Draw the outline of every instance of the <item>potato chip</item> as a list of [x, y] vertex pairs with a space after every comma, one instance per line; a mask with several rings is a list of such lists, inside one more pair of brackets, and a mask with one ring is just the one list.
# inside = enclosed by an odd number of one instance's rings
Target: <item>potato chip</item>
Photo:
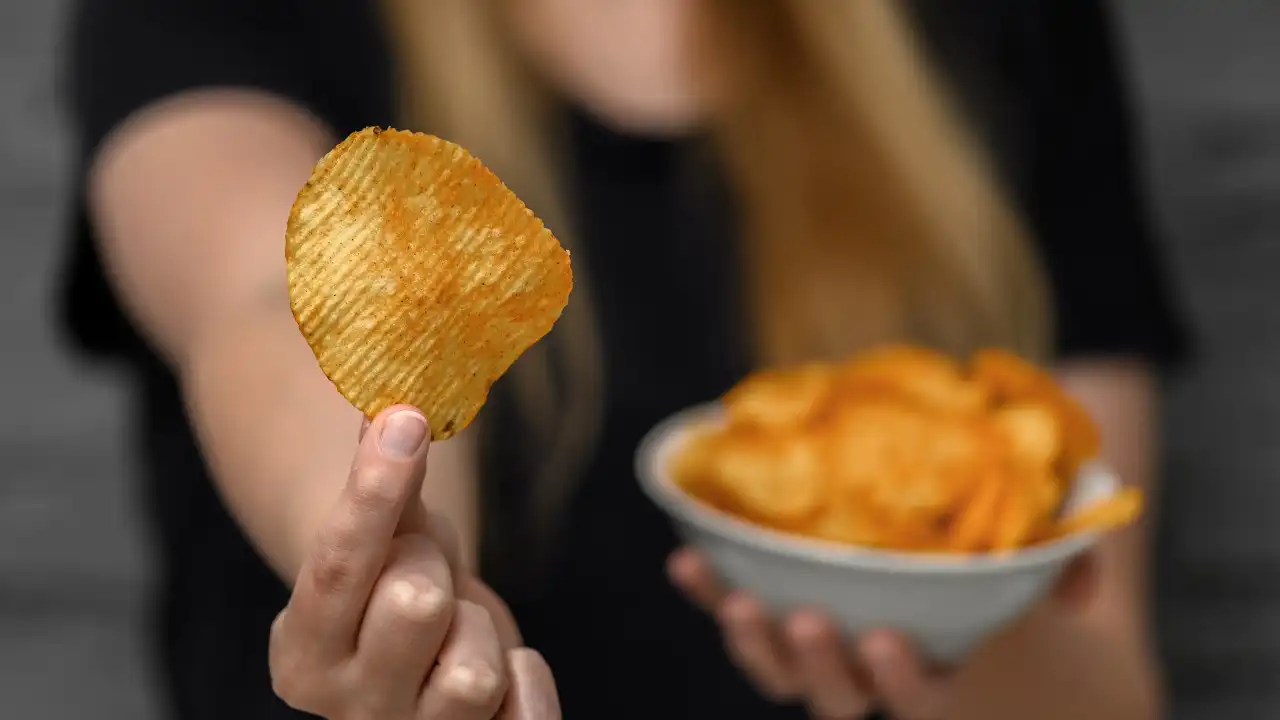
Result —
[[992, 424], [1002, 438], [1008, 443], [1011, 459], [1032, 472], [1047, 470], [1052, 466], [1062, 449], [1061, 431], [1058, 418], [1049, 408], [1039, 405], [1011, 405], [996, 410], [992, 416]]
[[972, 363], [972, 376], [990, 388], [997, 401], [1003, 403], [1033, 404], [1042, 403], [1049, 407], [1058, 417], [1063, 433], [1063, 451], [1058, 470], [1065, 476], [1072, 476], [1082, 463], [1099, 455], [1101, 441], [1098, 429], [1084, 408], [1059, 387], [1050, 374], [1014, 354], [998, 349], [987, 349], [975, 353]]
[[955, 519], [949, 540], [949, 549], [958, 552], [978, 552], [990, 546], [994, 540], [994, 529], [998, 523], [1004, 491], [1004, 475], [996, 468], [990, 468], [980, 476], [976, 491], [968, 502], [960, 508], [958, 515]]
[[725, 394], [723, 402], [731, 423], [767, 427], [789, 427], [801, 425], [816, 417], [829, 394], [834, 373], [830, 367], [817, 364], [764, 372], [750, 376]]
[[469, 425], [485, 402], [491, 386], [523, 352], [548, 333], [567, 303], [573, 284], [569, 256], [542, 222], [477, 159], [455, 144], [421, 133], [367, 128], [351, 135], [321, 159], [294, 204], [288, 222], [286, 244], [289, 296], [296, 321], [326, 375], [350, 402], [370, 417], [388, 406], [404, 402], [424, 411], [436, 440], [447, 438]]
[[717, 450], [719, 492], [731, 498], [734, 505], [751, 518], [782, 528], [790, 527], [812, 517], [822, 504], [825, 493], [818, 443], [803, 433], [770, 433], [738, 432], [725, 435]]
[[856, 357], [842, 366], [838, 372], [839, 391], [850, 394], [893, 394], [933, 412], [972, 415], [980, 413], [988, 403], [987, 389], [982, 385], [965, 378], [959, 365], [950, 358], [938, 352], [909, 346], [891, 346]]
[[1143, 499], [1141, 491], [1131, 486], [1124, 488], [1114, 495], [1080, 509], [1057, 522], [1042, 535], [1042, 540], [1051, 540], [1082, 532], [1102, 532], [1122, 527], [1134, 521], [1142, 511]]
[[743, 514], [742, 510], [721, 476], [720, 451], [728, 441], [725, 434], [708, 429], [693, 435], [673, 460], [672, 471], [673, 476], [684, 491], [719, 510], [734, 514]]
[[969, 372], [943, 354], [909, 346], [892, 346], [858, 356], [842, 364], [817, 364], [753, 373], [724, 396], [724, 423], [697, 431], [670, 468], [678, 484], [698, 500], [762, 525], [837, 542], [894, 550], [963, 553], [1003, 553], [1070, 532], [1116, 527], [1132, 521], [1140, 510], [1141, 495], [1134, 490], [1059, 523], [1056, 518], [1076, 466], [1098, 452], [1098, 433], [1088, 415], [1039, 367], [1001, 350], [976, 353]]
[[1044, 508], [1041, 502], [1042, 496], [1032, 479], [1011, 474], [1004, 485], [1001, 501], [997, 509], [997, 514], [990, 550], [996, 552], [1008, 552], [1025, 545], [1051, 516], [1049, 508]]

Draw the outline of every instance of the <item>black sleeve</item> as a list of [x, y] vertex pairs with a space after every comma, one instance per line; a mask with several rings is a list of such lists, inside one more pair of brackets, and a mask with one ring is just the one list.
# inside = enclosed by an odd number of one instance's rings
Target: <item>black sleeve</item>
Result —
[[187, 91], [217, 88], [249, 88], [275, 94], [309, 111], [341, 136], [364, 125], [389, 124], [392, 106], [390, 69], [373, 4], [354, 0], [76, 0], [69, 10], [64, 52], [63, 98], [77, 150], [78, 180], [73, 209], [71, 246], [62, 289], [62, 319], [74, 342], [88, 351], [111, 353], [137, 344], [104, 280], [84, 202], [84, 177], [101, 143], [114, 129], [140, 109]]
[[1016, 51], [1005, 57], [1018, 92], [1025, 100], [1030, 134], [1026, 196], [1029, 220], [1050, 278], [1055, 305], [1058, 356], [1113, 355], [1138, 356], [1165, 367], [1183, 360], [1189, 345], [1164, 273], [1142, 189], [1124, 79], [1116, 41], [1103, 0], [1017, 0], [1010, 40]]
[[390, 106], [389, 92], [390, 76], [372, 3], [342, 0], [76, 0], [70, 14], [66, 87], [72, 122], [84, 156], [91, 156], [103, 137], [127, 117], [148, 104], [193, 89], [224, 87], [252, 88], [274, 93], [302, 106], [340, 132], [360, 123], [386, 122], [386, 117], [359, 117], [384, 113]]

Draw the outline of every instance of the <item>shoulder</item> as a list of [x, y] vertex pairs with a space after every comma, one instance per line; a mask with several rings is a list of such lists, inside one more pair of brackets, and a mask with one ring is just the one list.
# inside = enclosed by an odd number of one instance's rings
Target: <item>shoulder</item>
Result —
[[148, 104], [188, 91], [216, 87], [246, 87], [274, 93], [304, 107], [340, 132], [361, 124], [387, 123], [391, 105], [391, 70], [375, 4], [350, 0], [76, 0], [70, 8], [63, 87], [73, 126], [83, 150], [91, 153], [103, 136], [130, 115]]
[[1059, 353], [1065, 356], [1128, 355], [1162, 363], [1179, 362], [1189, 346], [1172, 283], [1166, 276], [1162, 245], [1149, 212], [1123, 45], [1108, 5], [1102, 0], [977, 0], [960, 4], [939, 0], [912, 0], [913, 16], [935, 63], [952, 85], [973, 126], [985, 142], [1043, 261], [1055, 309]]
[[368, 124], [391, 125], [393, 108], [392, 69], [375, 3], [353, 0], [72, 0], [66, 19], [63, 51], [62, 100], [77, 151], [77, 185], [71, 202], [70, 243], [60, 287], [60, 319], [76, 346], [95, 354], [145, 353], [106, 280], [85, 202], [85, 182], [91, 166], [107, 138], [133, 116], [154, 105], [187, 93], [215, 89], [250, 89], [271, 94], [315, 116], [338, 137]]

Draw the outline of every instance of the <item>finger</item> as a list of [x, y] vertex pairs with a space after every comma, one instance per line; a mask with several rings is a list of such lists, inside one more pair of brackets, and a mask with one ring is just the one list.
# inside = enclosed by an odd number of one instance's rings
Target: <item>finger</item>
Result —
[[268, 664], [274, 693], [292, 708], [306, 712], [321, 713], [330, 706], [333, 697], [332, 688], [319, 686], [310, 680], [329, 671], [328, 664], [291, 640], [287, 607], [277, 615], [270, 629]]
[[1083, 608], [1093, 597], [1098, 585], [1098, 565], [1095, 557], [1091, 552], [1074, 559], [1063, 572], [1055, 586], [1053, 596], [1057, 600], [1069, 608], [1076, 610]]
[[426, 531], [439, 546], [455, 575], [461, 575], [467, 571], [462, 560], [461, 545], [461, 540], [455, 524], [447, 517], [441, 514], [427, 511], [425, 516]]
[[775, 701], [791, 700], [798, 694], [799, 686], [783, 645], [775, 635], [775, 630], [764, 609], [757, 600], [745, 594], [735, 593], [728, 596], [717, 613], [730, 657], [757, 687], [761, 693]]
[[455, 609], [452, 626], [438, 659], [438, 665], [431, 673], [422, 694], [417, 717], [425, 720], [490, 720], [497, 712], [507, 688], [507, 676], [505, 658], [496, 629], [487, 611], [475, 603], [459, 600]]
[[481, 606], [488, 612], [498, 634], [501, 645], [504, 650], [512, 650], [523, 646], [523, 640], [514, 617], [507, 606], [492, 589], [476, 578], [468, 576], [459, 584], [458, 597]]
[[528, 648], [520, 648], [507, 652], [510, 685], [496, 720], [561, 720], [562, 714], [552, 671], [540, 654]]
[[379, 414], [360, 443], [348, 481], [298, 577], [290, 603], [291, 625], [301, 628], [318, 653], [347, 652], [354, 648], [356, 631], [362, 619], [369, 593], [381, 569], [407, 501], [418, 496], [424, 473], [428, 431], [425, 419], [417, 410], [398, 405]]
[[449, 518], [441, 514], [430, 511], [420, 498], [418, 502], [411, 501], [407, 504], [396, 532], [400, 534], [421, 534], [430, 536], [435, 540], [446, 557], [452, 570], [456, 573], [461, 573], [466, 571], [461, 559], [461, 541], [455, 525]]
[[713, 613], [724, 599], [724, 591], [709, 564], [701, 553], [689, 548], [681, 548], [670, 555], [667, 564], [667, 573], [672, 583], [686, 595], [688, 599], [705, 612]]
[[905, 640], [890, 632], [874, 632], [863, 638], [859, 645], [860, 656], [870, 674], [875, 692], [892, 712], [892, 716], [901, 720], [936, 720], [941, 717], [949, 691], [947, 679], [931, 672]]
[[815, 717], [833, 720], [851, 720], [863, 717], [869, 710], [866, 691], [860, 686], [855, 668], [839, 632], [825, 616], [811, 611], [800, 611], [787, 621], [785, 632], [790, 652], [810, 710]]
[[378, 717], [411, 717], [416, 710], [422, 687], [448, 635], [454, 604], [454, 587], [447, 562], [432, 540], [424, 536], [400, 536], [394, 541], [389, 559], [372, 592], [351, 666], [354, 675], [353, 682], [367, 700], [361, 706]]
[[358, 440], [363, 440], [364, 437], [370, 425], [370, 419], [366, 416], [362, 416], [362, 421], [359, 429], [358, 436]]

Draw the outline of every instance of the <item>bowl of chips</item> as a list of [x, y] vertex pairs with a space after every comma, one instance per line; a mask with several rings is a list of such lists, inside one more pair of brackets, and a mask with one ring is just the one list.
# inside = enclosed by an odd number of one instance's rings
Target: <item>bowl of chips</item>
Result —
[[932, 661], [954, 662], [1030, 609], [1048, 591], [1067, 564], [1110, 530], [1131, 522], [1141, 511], [1142, 496], [1097, 460], [1099, 437], [1091, 418], [1039, 367], [1003, 350], [980, 350], [966, 365], [921, 347], [895, 346], [864, 353], [847, 362], [768, 370], [748, 376], [717, 402], [679, 412], [650, 431], [637, 451], [637, 473], [647, 495], [670, 515], [687, 543], [701, 550], [726, 585], [752, 593], [778, 614], [806, 606], [826, 610], [850, 636], [885, 628], [906, 633]]

